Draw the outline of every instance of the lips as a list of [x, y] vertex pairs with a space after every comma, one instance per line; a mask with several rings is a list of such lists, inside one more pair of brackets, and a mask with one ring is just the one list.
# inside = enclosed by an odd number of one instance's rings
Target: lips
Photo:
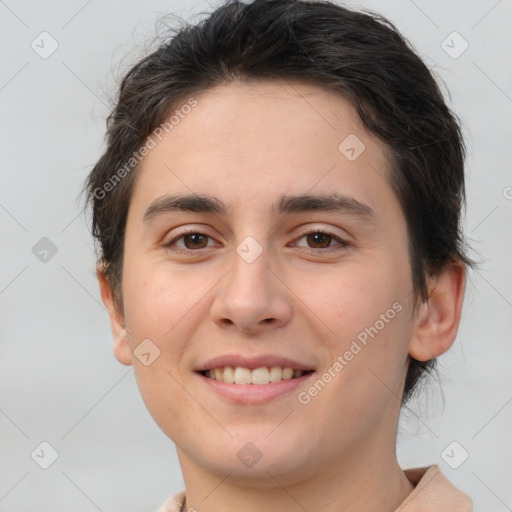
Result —
[[[262, 405], [279, 398], [286, 400], [296, 400], [297, 393], [300, 388], [305, 386], [314, 378], [315, 372], [312, 370], [306, 371], [301, 375], [287, 379], [265, 383], [266, 379], [257, 383], [253, 382], [249, 383], [245, 378], [241, 383], [232, 382], [228, 382], [203, 375], [211, 370], [207, 370], [203, 372], [196, 372], [199, 378], [203, 385], [217, 396], [230, 403], [234, 403], [246, 405]], [[246, 368], [241, 372], [258, 372], [258, 369], [252, 371]], [[303, 372], [302, 370], [296, 370], [299, 374]], [[235, 371], [242, 368], [238, 366]]]
[[200, 378], [200, 382], [206, 385], [209, 390], [232, 403], [251, 405], [262, 405], [280, 397], [290, 396], [293, 401], [294, 390], [304, 385], [312, 379], [317, 365], [273, 354], [264, 354], [250, 357], [237, 354], [226, 354], [210, 358], [196, 367], [195, 372]]

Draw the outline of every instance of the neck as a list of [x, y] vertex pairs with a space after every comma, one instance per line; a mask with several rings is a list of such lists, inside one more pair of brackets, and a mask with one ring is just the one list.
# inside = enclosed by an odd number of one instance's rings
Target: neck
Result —
[[320, 471], [301, 479], [286, 478], [285, 484], [283, 478], [267, 470], [262, 470], [252, 478], [241, 478], [228, 468], [224, 474], [209, 472], [197, 465], [178, 449], [178, 453], [185, 483], [187, 500], [184, 511], [217, 512], [233, 512], [243, 510], [247, 512], [258, 512], [262, 510], [286, 512], [295, 512], [301, 509], [310, 512], [368, 512], [378, 510], [382, 512], [394, 512], [414, 488], [398, 465], [395, 452], [386, 454], [382, 453], [382, 443], [373, 443], [366, 441], [362, 450], [360, 446], [351, 453], [333, 460], [329, 465], [324, 465]]

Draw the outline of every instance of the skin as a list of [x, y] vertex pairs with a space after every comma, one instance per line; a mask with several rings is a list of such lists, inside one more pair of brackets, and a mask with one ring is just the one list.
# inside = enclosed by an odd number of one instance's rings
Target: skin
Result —
[[[114, 307], [113, 295], [101, 267], [97, 267], [102, 297], [111, 317], [115, 356], [122, 364], [132, 364], [145, 405], [163, 432], [175, 442], [187, 492], [187, 505], [201, 512], [230, 511], [394, 511], [413, 489], [397, 463], [395, 441], [401, 396], [410, 355], [422, 361], [443, 354], [455, 340], [463, 301], [465, 274], [462, 265], [450, 265], [440, 275], [429, 278], [429, 299], [413, 311], [412, 279], [408, 256], [406, 220], [388, 180], [391, 170], [385, 145], [364, 128], [350, 102], [339, 94], [302, 81], [236, 82], [208, 90], [197, 97], [198, 105], [146, 156], [139, 171], [128, 213], [122, 280], [123, 314]], [[306, 406], [299, 403], [295, 391], [260, 405], [235, 404], [211, 391], [193, 370], [207, 358], [227, 353], [251, 355], [273, 353], [309, 363], [320, 375], [348, 350], [359, 333], [373, 324], [397, 301], [403, 308]], [[282, 194], [327, 193], [335, 191], [356, 199], [372, 208], [374, 221], [341, 212], [307, 212], [278, 216], [269, 207]], [[153, 200], [165, 194], [190, 193], [212, 195], [233, 208], [227, 215], [190, 212], [168, 212], [145, 223], [142, 216]], [[355, 134], [367, 147], [355, 161], [349, 161], [337, 148], [349, 134]], [[264, 252], [249, 264], [234, 250], [248, 235], [256, 239]], [[142, 340], [150, 338], [161, 355], [148, 367], [132, 354]], [[173, 247], [189, 251], [181, 255], [164, 246], [189, 227], [209, 237], [202, 244], [181, 238]], [[263, 454], [254, 467], [244, 467], [236, 453], [249, 441]], [[324, 245], [301, 233], [307, 230], [330, 231], [351, 244], [345, 248], [329, 237]]]

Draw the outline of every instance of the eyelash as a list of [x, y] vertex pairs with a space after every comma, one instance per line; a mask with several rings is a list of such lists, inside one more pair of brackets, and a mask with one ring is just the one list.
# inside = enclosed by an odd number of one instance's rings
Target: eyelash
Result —
[[[327, 252], [345, 249], [351, 245], [350, 243], [331, 232], [326, 230], [313, 229], [302, 233], [299, 236], [296, 240], [299, 240], [304, 237], [311, 234], [320, 234], [329, 236], [339, 243], [339, 247], [330, 247], [317, 249], [315, 248], [309, 248], [310, 251], [315, 252], [321, 251], [322, 252]], [[180, 249], [172, 248], [172, 245], [187, 235], [196, 234], [204, 236], [211, 239], [211, 237], [197, 230], [191, 229], [178, 235], [163, 246], [165, 248], [174, 252], [184, 254], [189, 254], [192, 252], [198, 252], [202, 249], [206, 249], [207, 247], [196, 249]]]

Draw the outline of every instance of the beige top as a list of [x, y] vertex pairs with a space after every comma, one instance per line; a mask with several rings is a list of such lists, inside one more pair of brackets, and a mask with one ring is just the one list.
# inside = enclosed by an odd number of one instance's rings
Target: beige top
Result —
[[[443, 474], [437, 465], [426, 467], [403, 470], [407, 477], [415, 487], [411, 493], [396, 510], [395, 512], [472, 512], [472, 501], [467, 495], [456, 488]], [[185, 497], [185, 489], [168, 498], [156, 512], [179, 512]]]

